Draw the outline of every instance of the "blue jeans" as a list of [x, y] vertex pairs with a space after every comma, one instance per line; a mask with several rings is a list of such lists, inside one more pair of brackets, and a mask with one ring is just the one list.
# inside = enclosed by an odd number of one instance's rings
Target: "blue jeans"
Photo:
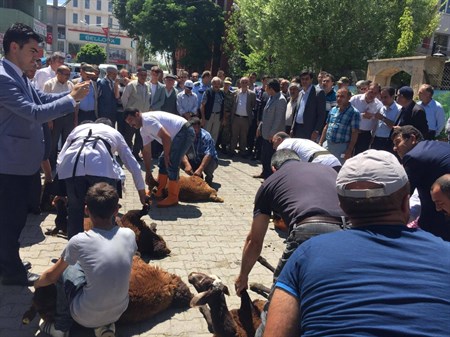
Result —
[[56, 284], [57, 294], [55, 320], [55, 329], [62, 331], [69, 331], [73, 323], [73, 319], [70, 312], [70, 304], [78, 292], [85, 286], [86, 282], [85, 275], [79, 264], [77, 264], [68, 266], [61, 276]]
[[176, 135], [172, 141], [169, 157], [170, 163], [168, 168], [166, 168], [164, 158], [164, 151], [161, 155], [159, 159], [159, 173], [168, 175], [169, 180], [179, 180], [179, 168], [181, 161], [183, 157], [191, 146], [194, 140], [195, 136], [194, 130], [192, 126], [183, 126], [179, 132]]

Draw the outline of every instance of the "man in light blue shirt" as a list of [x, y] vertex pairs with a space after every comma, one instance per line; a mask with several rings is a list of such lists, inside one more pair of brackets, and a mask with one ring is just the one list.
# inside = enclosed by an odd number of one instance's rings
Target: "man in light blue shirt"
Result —
[[426, 117], [428, 125], [429, 130], [427, 139], [432, 140], [441, 133], [445, 125], [445, 113], [443, 108], [441, 104], [432, 98], [434, 93], [433, 87], [428, 84], [423, 84], [420, 88], [418, 93], [420, 101], [417, 103], [422, 106], [426, 113]]
[[198, 100], [196, 94], [192, 92], [194, 85], [191, 80], [187, 80], [184, 84], [184, 90], [177, 94], [177, 108], [179, 115], [189, 120], [192, 116], [197, 115]]

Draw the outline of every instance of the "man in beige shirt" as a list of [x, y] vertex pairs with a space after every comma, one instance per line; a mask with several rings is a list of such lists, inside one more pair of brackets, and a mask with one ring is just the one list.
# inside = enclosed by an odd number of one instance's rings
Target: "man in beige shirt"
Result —
[[[58, 149], [58, 141], [61, 136], [61, 144], [64, 144], [69, 134], [77, 124], [77, 114], [69, 114], [58, 118], [52, 121], [48, 122], [49, 128], [51, 131], [51, 149], [49, 158], [52, 169], [55, 169]], [[56, 76], [44, 83], [43, 91], [47, 93], [60, 93], [69, 91], [72, 91], [74, 84], [69, 80], [70, 72], [70, 68], [65, 65], [60, 65], [56, 71]]]

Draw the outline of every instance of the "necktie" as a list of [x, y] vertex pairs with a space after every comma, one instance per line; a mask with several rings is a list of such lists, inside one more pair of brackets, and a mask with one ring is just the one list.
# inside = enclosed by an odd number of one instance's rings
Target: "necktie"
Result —
[[27, 77], [24, 72], [22, 76], [22, 77], [25, 83], [27, 89], [29, 90], [28, 78]]

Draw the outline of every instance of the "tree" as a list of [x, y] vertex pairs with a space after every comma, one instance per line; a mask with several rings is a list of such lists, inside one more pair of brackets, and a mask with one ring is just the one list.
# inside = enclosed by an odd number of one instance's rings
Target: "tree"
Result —
[[318, 71], [322, 69], [338, 74], [353, 69], [366, 69], [366, 60], [375, 58], [398, 57], [412, 54], [424, 37], [430, 36], [437, 26], [439, 17], [438, 6], [441, 0], [342, 0], [338, 1], [330, 0], [236, 0], [240, 14], [240, 25], [245, 27], [244, 42], [240, 41], [240, 45], [247, 44], [251, 51], [243, 56], [249, 70], [287, 76], [297, 74], [303, 67]]
[[77, 55], [77, 61], [81, 63], [81, 62], [85, 62], [91, 64], [96, 64], [98, 65], [106, 62], [106, 54], [105, 49], [96, 44], [87, 44], [83, 46], [82, 46], [80, 50]]
[[[205, 0], [113, 0], [114, 13], [123, 28], [128, 30], [130, 35], [140, 36], [149, 42], [151, 52], [169, 53], [173, 61], [177, 50], [185, 50], [185, 55], [180, 61], [189, 68], [203, 69], [205, 62], [218, 57], [218, 50], [223, 32], [223, 11], [214, 1]], [[173, 71], [176, 72], [176, 64], [173, 62]]]

